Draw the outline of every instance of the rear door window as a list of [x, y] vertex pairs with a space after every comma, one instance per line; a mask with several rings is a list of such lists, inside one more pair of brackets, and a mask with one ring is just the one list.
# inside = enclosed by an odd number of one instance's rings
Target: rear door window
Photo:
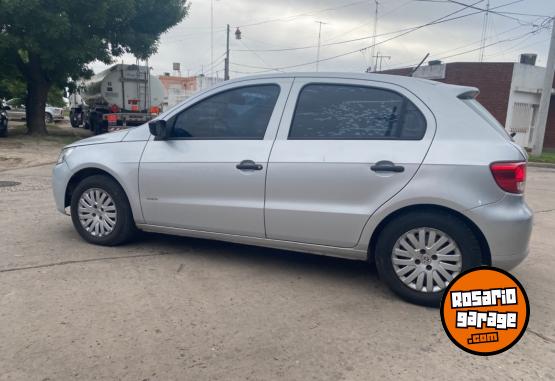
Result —
[[311, 84], [304, 87], [300, 93], [289, 134], [289, 140], [309, 139], [314, 140], [421, 140], [426, 132], [426, 119], [412, 102], [402, 95], [390, 90], [363, 86], [328, 84]]

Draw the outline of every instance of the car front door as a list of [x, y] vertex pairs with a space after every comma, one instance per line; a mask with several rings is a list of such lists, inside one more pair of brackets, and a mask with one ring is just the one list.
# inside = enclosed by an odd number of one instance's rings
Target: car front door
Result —
[[183, 107], [164, 118], [171, 130], [170, 139], [161, 141], [150, 139], [141, 158], [139, 183], [143, 216], [147, 224], [165, 227], [257, 237], [265, 237], [264, 220], [264, 198], [267, 164], [271, 148], [276, 136], [280, 119], [293, 79], [281, 78], [267, 81], [245, 81], [221, 86], [188, 102]]
[[392, 84], [359, 80], [327, 80], [304, 78], [295, 80], [270, 158], [268, 168], [265, 219], [268, 238], [306, 243], [348, 248], [356, 246], [366, 223], [373, 212], [405, 186], [417, 171], [431, 143], [435, 129], [435, 121], [429, 109], [415, 96], [407, 90]]

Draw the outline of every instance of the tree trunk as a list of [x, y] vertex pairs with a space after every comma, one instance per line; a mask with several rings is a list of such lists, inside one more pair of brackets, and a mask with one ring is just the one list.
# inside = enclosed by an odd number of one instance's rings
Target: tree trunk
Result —
[[15, 55], [17, 66], [25, 78], [27, 86], [26, 109], [26, 117], [28, 132], [29, 135], [46, 135], [47, 131], [45, 121], [45, 108], [48, 94], [51, 84], [47, 76], [42, 67], [40, 57], [36, 54], [29, 52], [27, 61], [25, 62], [19, 53]]
[[27, 81], [26, 117], [28, 130], [28, 135], [46, 135], [47, 131], [45, 121], [45, 110], [47, 97], [49, 89], [49, 85], [46, 80], [38, 79]]

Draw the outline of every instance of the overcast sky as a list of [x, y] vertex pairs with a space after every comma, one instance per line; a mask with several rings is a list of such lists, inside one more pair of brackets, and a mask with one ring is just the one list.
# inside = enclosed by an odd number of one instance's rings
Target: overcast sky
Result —
[[[225, 24], [231, 24], [231, 77], [264, 71], [316, 71], [316, 64], [319, 21], [323, 21], [319, 71], [344, 71], [363, 72], [370, 64], [371, 48], [360, 50], [372, 45], [375, 0], [214, 0], [214, 26], [213, 73], [223, 77], [223, 55], [225, 51]], [[391, 58], [383, 58], [383, 69], [407, 66], [417, 64], [427, 53], [431, 54], [429, 59], [442, 59], [447, 62], [479, 60], [484, 12], [445, 0], [420, 1], [416, 0], [379, 0], [379, 14], [375, 52]], [[538, 65], [545, 65], [550, 35], [549, 28], [539, 28], [543, 20], [539, 15], [555, 15], [555, 0], [490, 0], [490, 7], [496, 12], [507, 12], [502, 15], [490, 13], [488, 22], [485, 61], [515, 61], [520, 53], [539, 53]], [[180, 62], [183, 75], [203, 73], [209, 76], [212, 72], [210, 15], [211, 0], [193, 0], [189, 14], [185, 20], [162, 36], [157, 54], [149, 60], [155, 74], [172, 71], [172, 62]], [[450, 18], [472, 14], [476, 14], [431, 26], [426, 26], [399, 37], [395, 37], [413, 27], [423, 25], [451, 14]], [[480, 8], [486, 8], [488, 0], [453, 0]], [[237, 26], [242, 31], [242, 40], [234, 39]], [[93, 70], [98, 71], [106, 66], [94, 63]], [[133, 57], [127, 56], [122, 58], [127, 63], [133, 63]], [[274, 49], [306, 48], [296, 50], [266, 51]], [[342, 43], [354, 39], [358, 41]]]

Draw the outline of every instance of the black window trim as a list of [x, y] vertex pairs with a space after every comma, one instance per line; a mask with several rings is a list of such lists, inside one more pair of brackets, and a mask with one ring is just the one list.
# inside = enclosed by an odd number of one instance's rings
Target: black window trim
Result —
[[[303, 85], [298, 92], [295, 106], [289, 128], [287, 139], [292, 141], [297, 140], [301, 141], [304, 140], [322, 140], [331, 141], [335, 140], [350, 141], [364, 141], [368, 140], [389, 141], [420, 141], [424, 139], [428, 129], [428, 122], [425, 115], [420, 108], [405, 95], [395, 90], [374, 86], [367, 86], [360, 84], [339, 83], [321, 82], [311, 82]], [[403, 107], [402, 105], [403, 113], [402, 120], [404, 121], [407, 102], [411, 102], [415, 108], [421, 115], [425, 123], [424, 132], [421, 138], [408, 138], [386, 137], [363, 137], [359, 138], [341, 137], [291, 137], [291, 132], [303, 90], [307, 87], [312, 85], [340, 86], [345, 87], [354, 87], [387, 91], [398, 95], [403, 98]]]
[[187, 106], [185, 109], [181, 110], [169, 119], [170, 134], [167, 140], [178, 140], [201, 141], [218, 141], [223, 140], [238, 141], [245, 140], [260, 141], [265, 140], [265, 138], [268, 126], [267, 126], [264, 134], [261, 138], [249, 137], [251, 138], [239, 137], [215, 137], [211, 138], [207, 137], [176, 137], [172, 136], [174, 132], [175, 123], [180, 115], [196, 105], [215, 96], [234, 90], [252, 87], [269, 86], [274, 86], [278, 88], [278, 92], [275, 105], [269, 120], [268, 125], [271, 120], [283, 89], [279, 83], [271, 82], [266, 83], [252, 84], [234, 87], [219, 91], [206, 97], [199, 99], [192, 104]]

